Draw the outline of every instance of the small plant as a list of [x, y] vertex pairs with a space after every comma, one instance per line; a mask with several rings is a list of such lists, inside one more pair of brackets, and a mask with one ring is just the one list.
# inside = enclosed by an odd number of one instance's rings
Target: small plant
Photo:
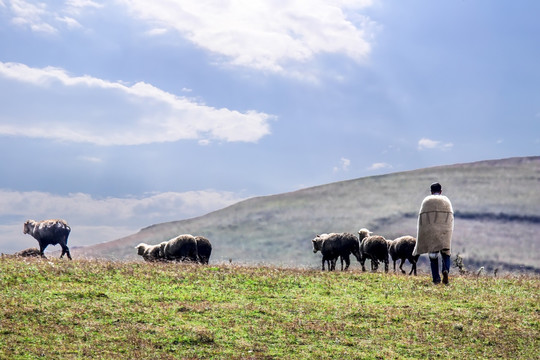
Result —
[[463, 274], [467, 274], [468, 272], [463, 262], [463, 257], [459, 254], [461, 253], [457, 253], [455, 258], [454, 261], [454, 266], [458, 268], [459, 269], [459, 273], [463, 275]]

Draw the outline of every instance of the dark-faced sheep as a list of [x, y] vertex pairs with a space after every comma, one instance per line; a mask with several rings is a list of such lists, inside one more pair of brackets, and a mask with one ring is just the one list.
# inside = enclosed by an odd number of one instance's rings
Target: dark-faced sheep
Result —
[[377, 235], [370, 235], [372, 234], [368, 229], [363, 228], [359, 230], [358, 234], [360, 245], [360, 249], [362, 270], [366, 272], [364, 264], [366, 259], [370, 259], [371, 263], [371, 271], [377, 271], [379, 261], [384, 262], [385, 266], [385, 272], [388, 272], [389, 254], [387, 240], [383, 236]]
[[168, 241], [161, 244], [161, 251], [163, 256], [166, 260], [198, 262], [197, 240], [193, 235], [187, 234], [183, 234], [171, 239]]
[[[318, 236], [312, 240], [313, 248], [313, 252], [321, 251], [323, 256], [322, 263], [322, 270], [324, 270], [324, 266], [325, 260], [328, 264], [329, 271], [335, 270], [335, 264], [339, 256], [341, 259], [341, 270], [347, 270], [350, 264], [350, 255], [351, 253], [360, 261], [359, 243], [357, 239], [353, 234], [347, 233], [331, 233], [329, 234], [316, 235]], [[345, 269], [343, 266], [343, 261], [345, 261]]]
[[334, 233], [329, 234], [324, 234], [318, 235], [312, 240], [313, 252], [316, 253], [320, 251], [322, 255], [322, 270], [325, 271], [325, 262], [329, 263], [328, 264], [328, 271], [335, 270], [335, 264], [339, 256], [338, 245], [333, 235], [337, 235]]
[[29, 234], [37, 240], [39, 244], [41, 257], [44, 257], [44, 251], [48, 245], [60, 245], [62, 249], [61, 258], [66, 254], [70, 260], [72, 259], [67, 245], [68, 239], [71, 229], [65, 220], [57, 219], [52, 219], [50, 220], [36, 221], [32, 220], [28, 220], [24, 223], [23, 230], [23, 234]]
[[203, 264], [207, 264], [209, 263], [209, 259], [211, 255], [212, 250], [212, 246], [209, 240], [206, 238], [202, 236], [195, 236], [197, 247], [198, 258], [200, 263]]
[[399, 267], [402, 273], [407, 273], [402, 267], [406, 259], [411, 263], [412, 267], [409, 276], [413, 273], [417, 276], [417, 262], [420, 255], [413, 256], [413, 251], [416, 245], [416, 239], [412, 236], [403, 236], [390, 241], [389, 252], [391, 257], [393, 261], [394, 268], [394, 272], [396, 272], [396, 262], [398, 259], [401, 260]]

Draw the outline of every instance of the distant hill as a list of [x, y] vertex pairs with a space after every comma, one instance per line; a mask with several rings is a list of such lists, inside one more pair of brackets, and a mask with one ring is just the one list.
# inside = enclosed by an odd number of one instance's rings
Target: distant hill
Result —
[[443, 186], [443, 191], [452, 201], [456, 215], [453, 248], [454, 255], [459, 253], [465, 258], [465, 265], [475, 270], [477, 266], [485, 266], [486, 270], [497, 268], [510, 271], [540, 272], [540, 156], [494, 160], [435, 167], [343, 181], [276, 195], [252, 198], [197, 218], [152, 225], [132, 235], [113, 241], [72, 250], [75, 256], [127, 260], [138, 259], [134, 247], [141, 242], [155, 244], [183, 233], [202, 235], [210, 239], [214, 247], [211, 262], [261, 263], [287, 266], [308, 267], [320, 266], [321, 255], [312, 253], [311, 240], [316, 234], [328, 232], [350, 232], [356, 234], [359, 228], [365, 227], [390, 239], [409, 234], [415, 236], [417, 211], [423, 198], [429, 194], [429, 184], [438, 180]]

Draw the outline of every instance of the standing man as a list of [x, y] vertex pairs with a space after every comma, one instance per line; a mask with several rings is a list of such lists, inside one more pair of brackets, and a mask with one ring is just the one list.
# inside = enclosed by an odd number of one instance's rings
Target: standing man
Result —
[[423, 201], [420, 208], [417, 226], [417, 242], [412, 255], [419, 255], [425, 253], [429, 254], [433, 283], [438, 285], [441, 281], [439, 270], [438, 256], [440, 252], [442, 260], [442, 271], [443, 277], [442, 282], [446, 285], [449, 283], [448, 276], [450, 269], [451, 242], [454, 225], [454, 220], [453, 209], [450, 201], [447, 197], [442, 195], [442, 186], [438, 182], [431, 184], [431, 195], [426, 197]]

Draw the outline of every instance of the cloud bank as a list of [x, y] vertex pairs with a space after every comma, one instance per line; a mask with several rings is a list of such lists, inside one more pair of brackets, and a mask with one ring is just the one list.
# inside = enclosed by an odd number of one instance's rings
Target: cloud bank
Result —
[[255, 142], [270, 133], [269, 121], [275, 116], [255, 111], [241, 112], [224, 108], [216, 108], [196, 102], [188, 98], [166, 92], [147, 83], [139, 82], [132, 85], [109, 81], [89, 76], [72, 76], [62, 69], [53, 67], [34, 68], [18, 63], [0, 63], [0, 84], [5, 90], [0, 92], [4, 102], [10, 105], [3, 108], [0, 120], [0, 135], [6, 135], [89, 143], [99, 145], [135, 145], [176, 141], [189, 139], [194, 140], [237, 142]]
[[145, 21], [157, 29], [152, 33], [162, 33], [164, 28], [174, 30], [200, 48], [205, 49], [219, 57], [219, 61], [235, 66], [239, 66], [264, 71], [289, 75], [302, 72], [299, 68], [320, 54], [338, 54], [346, 56], [356, 62], [363, 62], [372, 50], [370, 45], [372, 21], [357, 12], [371, 5], [372, 0], [307, 0], [285, 1], [253, 0], [225, 1], [221, 0], [172, 2], [167, 0], [157, 0], [150, 2], [143, 0], [119, 0], [134, 17]]

